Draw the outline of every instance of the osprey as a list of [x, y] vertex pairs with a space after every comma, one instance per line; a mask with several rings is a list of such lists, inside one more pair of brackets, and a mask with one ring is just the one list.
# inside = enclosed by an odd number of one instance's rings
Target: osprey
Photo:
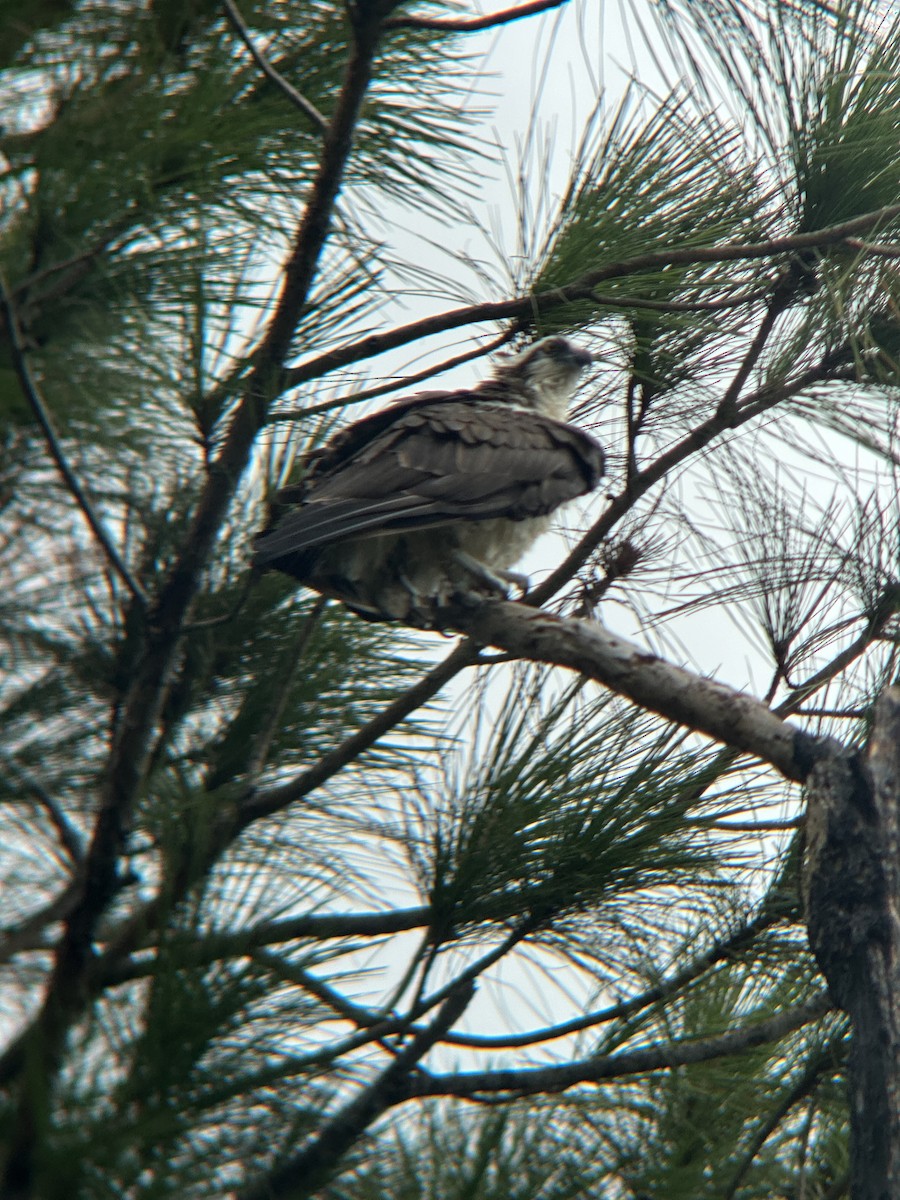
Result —
[[256, 538], [254, 562], [258, 568], [280, 570], [370, 619], [399, 621], [426, 628], [435, 627], [437, 610], [451, 603], [507, 594], [510, 582], [526, 589], [528, 580], [509, 569], [550, 524], [550, 514], [562, 503], [596, 488], [604, 469], [604, 451], [589, 434], [564, 421], [569, 400], [592, 355], [556, 335], [540, 341], [496, 367], [493, 376], [469, 390], [424, 393], [405, 398], [344, 428], [310, 457], [303, 483], [283, 489], [276, 497], [268, 527]]

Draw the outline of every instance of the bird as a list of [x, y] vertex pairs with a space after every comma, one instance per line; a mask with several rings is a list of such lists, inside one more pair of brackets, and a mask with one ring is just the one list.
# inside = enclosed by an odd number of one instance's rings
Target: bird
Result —
[[278, 570], [368, 619], [399, 622], [426, 629], [441, 628], [440, 612], [456, 603], [474, 604], [508, 596], [511, 585], [527, 591], [528, 579], [510, 569], [548, 526], [558, 506], [596, 488], [604, 472], [604, 451], [592, 435], [566, 421], [568, 404], [592, 355], [561, 336], [549, 336], [498, 362], [491, 376], [470, 389], [414, 394], [349, 424], [308, 457], [302, 482], [282, 489], [274, 498], [267, 525], [256, 538], [253, 565], [258, 570]]

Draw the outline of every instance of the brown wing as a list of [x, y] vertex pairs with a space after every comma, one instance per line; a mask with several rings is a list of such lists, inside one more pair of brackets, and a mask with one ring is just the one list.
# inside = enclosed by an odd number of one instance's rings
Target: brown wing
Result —
[[300, 504], [257, 539], [255, 560], [258, 566], [335, 541], [500, 517], [516, 520], [549, 513], [562, 503], [594, 488], [603, 473], [604, 455], [596, 440], [577, 428], [530, 412], [449, 394], [447, 399], [424, 398], [391, 414], [391, 422], [374, 426], [374, 436], [366, 439], [355, 425], [337, 437], [318, 462]]

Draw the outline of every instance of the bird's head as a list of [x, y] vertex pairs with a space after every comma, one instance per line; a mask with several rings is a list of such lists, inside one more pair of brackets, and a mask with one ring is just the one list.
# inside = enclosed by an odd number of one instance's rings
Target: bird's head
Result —
[[568, 403], [582, 373], [592, 362], [592, 355], [561, 336], [552, 336], [540, 340], [503, 363], [497, 370], [498, 377], [521, 388], [526, 405], [557, 419], [565, 419]]

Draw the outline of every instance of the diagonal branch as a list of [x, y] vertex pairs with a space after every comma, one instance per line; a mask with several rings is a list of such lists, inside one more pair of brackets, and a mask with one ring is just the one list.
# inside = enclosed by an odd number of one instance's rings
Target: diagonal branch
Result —
[[250, 34], [249, 30], [233, 0], [222, 0], [226, 16], [261, 71], [288, 99], [324, 133], [328, 131], [328, 122], [315, 106], [286, 80], [269, 61], [267, 57], [257, 48]]
[[12, 1193], [31, 1194], [39, 1149], [34, 1132], [43, 1124], [40, 1108], [59, 1068], [68, 1031], [90, 1000], [94, 940], [98, 921], [119, 889], [118, 863], [132, 808], [143, 784], [153, 738], [180, 644], [182, 627], [200, 583], [201, 576], [260, 431], [317, 271], [352, 145], [358, 115], [371, 78], [380, 33], [378, 12], [354, 24], [355, 39], [319, 164], [284, 273], [281, 292], [241, 398], [236, 405], [222, 448], [213, 463], [178, 557], [147, 619], [147, 637], [120, 712], [99, 797], [98, 813], [84, 868], [82, 897], [69, 916], [57, 950], [44, 1001], [36, 1019], [0, 1060], [0, 1071], [19, 1070], [28, 1063], [28, 1085], [22, 1087], [17, 1110], [9, 1122], [8, 1153], [2, 1185]]
[[[601, 283], [667, 267], [756, 260], [794, 255], [800, 251], [850, 244], [855, 234], [900, 218], [900, 203], [875, 210], [839, 224], [808, 232], [755, 242], [678, 248], [648, 253], [617, 261], [587, 273], [562, 286], [539, 293], [461, 307], [421, 319], [379, 334], [372, 334], [285, 370], [279, 381], [279, 391], [285, 391], [335, 370], [435, 334], [482, 322], [524, 318], [528, 320], [576, 301], [593, 299], [593, 291]], [[620, 298], [616, 306], [628, 303]]]
[[569, 668], [597, 681], [648, 710], [736, 749], [754, 754], [792, 780], [804, 780], [817, 759], [828, 752], [827, 744], [777, 717], [764, 703], [714, 680], [690, 672], [614, 634], [598, 622], [560, 616], [511, 601], [500, 601], [475, 608], [460, 607], [440, 613], [449, 627], [465, 633], [483, 645], [493, 646], [528, 660]]
[[521, 19], [560, 7], [569, 0], [532, 0], [523, 5], [502, 10], [496, 13], [472, 18], [436, 18], [414, 17], [394, 18], [386, 22], [384, 26], [385, 30], [405, 28], [451, 33], [462, 32], [475, 32], [511, 23]]
[[410, 1081], [404, 1100], [427, 1096], [450, 1096], [477, 1098], [489, 1095], [521, 1096], [558, 1093], [582, 1083], [593, 1083], [664, 1070], [739, 1054], [778, 1040], [831, 1011], [833, 1006], [827, 992], [822, 991], [805, 1004], [784, 1010], [773, 1016], [712, 1037], [682, 1040], [608, 1055], [591, 1057], [563, 1065], [422, 1076]]
[[347, 1150], [354, 1145], [376, 1119], [401, 1100], [413, 1085], [412, 1080], [416, 1065], [461, 1017], [474, 995], [475, 985], [471, 982], [454, 988], [431, 1024], [413, 1038], [388, 1067], [362, 1093], [347, 1104], [325, 1123], [317, 1138], [301, 1151], [273, 1170], [267, 1178], [238, 1193], [238, 1200], [278, 1200], [283, 1197], [297, 1200], [317, 1190], [334, 1172]]
[[124, 583], [132, 595], [143, 607], [146, 603], [145, 595], [129, 571], [67, 459], [50, 414], [30, 369], [15, 308], [5, 280], [0, 274], [0, 301], [3, 307], [15, 371], [22, 391], [42, 432], [48, 451], [67, 487], [111, 566]]

